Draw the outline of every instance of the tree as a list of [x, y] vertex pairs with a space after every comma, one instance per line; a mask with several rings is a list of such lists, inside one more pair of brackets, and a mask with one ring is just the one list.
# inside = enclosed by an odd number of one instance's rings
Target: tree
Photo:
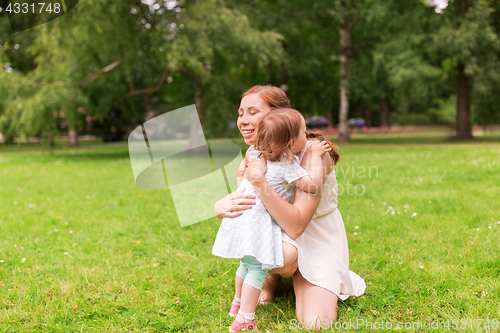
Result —
[[[481, 0], [456, 0], [449, 3], [447, 8], [443, 12], [440, 22], [441, 26], [435, 37], [433, 48], [436, 56], [442, 60], [443, 69], [457, 73], [454, 75], [449, 73], [456, 83], [457, 104], [456, 109], [456, 137], [460, 139], [467, 139], [472, 138], [471, 113], [472, 97], [480, 92], [476, 90], [486, 83], [479, 79], [492, 76], [487, 72], [498, 73], [497, 56], [500, 46], [500, 39], [494, 27], [492, 16], [495, 11], [495, 1]], [[498, 81], [495, 77], [493, 81]]]
[[[129, 0], [110, 3], [104, 0], [89, 0], [58, 19], [31, 30], [37, 34], [29, 49], [35, 56], [35, 68], [20, 75], [19, 80], [23, 80], [32, 88], [21, 94], [12, 90], [12, 117], [0, 116], [0, 120], [14, 125], [18, 119], [25, 119], [15, 126], [17, 135], [23, 131], [30, 135], [36, 135], [40, 130], [47, 136], [51, 133], [62, 114], [71, 139], [82, 128], [85, 116], [90, 116], [100, 126], [109, 128], [113, 138], [118, 139], [132, 126], [142, 122], [147, 112], [151, 112], [160, 103], [170, 103], [163, 111], [195, 102], [202, 122], [207, 123], [208, 114], [228, 113], [222, 105], [210, 104], [210, 111], [204, 100], [228, 99], [226, 91], [209, 89], [214, 78], [235, 81], [241, 80], [242, 71], [264, 71], [269, 64], [279, 63], [281, 56], [281, 36], [273, 32], [262, 32], [252, 27], [247, 17], [236, 9], [228, 7], [225, 1], [216, 0], [200, 1], [143, 1]], [[175, 86], [176, 96], [164, 96], [167, 86]], [[248, 65], [246, 69], [239, 67], [245, 61]], [[207, 92], [219, 96], [206, 96]], [[45, 100], [42, 95], [51, 97]], [[41, 113], [48, 116], [40, 118]]]

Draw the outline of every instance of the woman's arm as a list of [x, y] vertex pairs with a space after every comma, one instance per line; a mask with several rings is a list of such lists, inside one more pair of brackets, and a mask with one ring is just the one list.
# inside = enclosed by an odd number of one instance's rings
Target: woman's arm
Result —
[[[293, 205], [281, 198], [264, 177], [266, 162], [259, 160], [255, 160], [250, 162], [246, 172], [247, 179], [251, 182], [256, 192], [270, 214], [280, 226], [292, 239], [296, 239], [302, 234], [309, 224], [321, 200], [322, 186], [316, 194], [307, 193], [301, 190], [297, 190], [295, 196], [295, 200]], [[333, 163], [328, 153], [322, 157], [323, 167], [323, 171], [321, 177], [321, 182], [323, 185], [326, 176], [327, 170], [330, 170]], [[309, 151], [307, 151], [301, 164], [307, 169], [309, 164]]]
[[[239, 189], [232, 193], [227, 195], [223, 198], [218, 201], [214, 204], [214, 212], [221, 222], [223, 217], [235, 217], [241, 215], [241, 211], [244, 210], [251, 209], [255, 203], [255, 195], [247, 193], [244, 193], [245, 189]], [[247, 151], [244, 158], [241, 163], [237, 175], [237, 182], [238, 188], [243, 178], [245, 173], [245, 169], [247, 165], [250, 152], [254, 147], [252, 144]]]
[[223, 217], [235, 217], [241, 215], [241, 211], [244, 210], [251, 209], [255, 203], [255, 195], [248, 193], [244, 193], [245, 189], [243, 188], [232, 193], [227, 195], [223, 198], [218, 201], [214, 204], [214, 212], [221, 222]]

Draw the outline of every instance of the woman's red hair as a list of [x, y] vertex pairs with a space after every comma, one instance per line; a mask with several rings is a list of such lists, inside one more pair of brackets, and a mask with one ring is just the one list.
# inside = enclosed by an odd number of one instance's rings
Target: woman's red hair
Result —
[[284, 108], [290, 108], [290, 101], [288, 97], [285, 92], [281, 89], [277, 87], [269, 85], [264, 86], [260, 85], [255, 85], [244, 93], [241, 98], [243, 98], [248, 95], [257, 94], [273, 109]]

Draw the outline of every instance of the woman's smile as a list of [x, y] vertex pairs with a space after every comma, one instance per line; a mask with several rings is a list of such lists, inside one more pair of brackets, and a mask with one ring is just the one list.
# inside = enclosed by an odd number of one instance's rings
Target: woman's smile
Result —
[[243, 135], [246, 139], [246, 137], [250, 137], [255, 131], [254, 129], [241, 129], [242, 136]]

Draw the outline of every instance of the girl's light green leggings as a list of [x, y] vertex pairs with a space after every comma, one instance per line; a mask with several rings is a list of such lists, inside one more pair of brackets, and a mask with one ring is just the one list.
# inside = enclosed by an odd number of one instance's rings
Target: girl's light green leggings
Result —
[[240, 265], [237, 270], [236, 274], [243, 279], [245, 284], [249, 285], [259, 290], [261, 290], [264, 283], [267, 277], [269, 269], [262, 269], [262, 264], [256, 260], [256, 258], [252, 256], [244, 256], [240, 261]]

